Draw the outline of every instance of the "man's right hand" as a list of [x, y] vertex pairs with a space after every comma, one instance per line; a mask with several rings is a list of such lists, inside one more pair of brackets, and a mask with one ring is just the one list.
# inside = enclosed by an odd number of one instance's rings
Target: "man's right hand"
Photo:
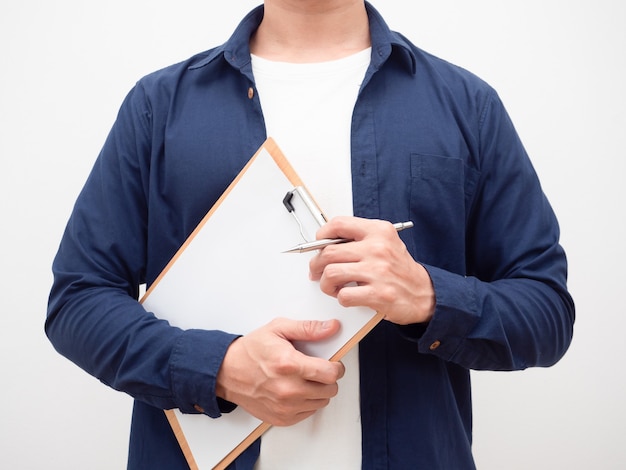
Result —
[[303, 420], [328, 404], [331, 398], [337, 394], [338, 388], [337, 382], [344, 374], [345, 370], [343, 364], [304, 355], [294, 348], [291, 341], [317, 341], [325, 339], [337, 333], [340, 326], [338, 320], [324, 321], [299, 321], [280, 318], [234, 341], [228, 349], [217, 378], [216, 392], [217, 396], [236, 404], [263, 421], [278, 426], [288, 426]]

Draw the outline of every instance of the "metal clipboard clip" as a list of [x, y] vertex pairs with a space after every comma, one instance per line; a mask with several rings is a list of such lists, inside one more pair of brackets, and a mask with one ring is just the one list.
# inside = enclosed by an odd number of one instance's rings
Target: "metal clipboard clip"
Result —
[[315, 234], [319, 228], [328, 221], [309, 193], [303, 186], [297, 186], [292, 190], [287, 192], [283, 200], [283, 204], [287, 210], [294, 218], [298, 225], [300, 233], [305, 242], [309, 242], [315, 240]]

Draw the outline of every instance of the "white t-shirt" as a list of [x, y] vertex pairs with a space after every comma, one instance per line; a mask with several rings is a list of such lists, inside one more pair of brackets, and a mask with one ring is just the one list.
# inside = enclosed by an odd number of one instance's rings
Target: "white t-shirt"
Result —
[[[330, 218], [337, 215], [353, 215], [350, 146], [351, 123], [353, 110], [361, 84], [370, 61], [371, 48], [342, 59], [319, 63], [288, 63], [271, 61], [252, 55], [252, 66], [265, 121], [268, 136], [273, 137], [326, 215]], [[358, 348], [354, 348], [342, 360], [346, 368], [346, 373], [339, 383], [339, 393], [328, 406], [302, 422], [290, 427], [272, 427], [262, 438], [261, 453], [255, 469], [260, 470], [340, 468], [345, 469], [361, 469], [361, 433], [359, 399], [359, 375]], [[305, 280], [308, 273], [301, 273]]]

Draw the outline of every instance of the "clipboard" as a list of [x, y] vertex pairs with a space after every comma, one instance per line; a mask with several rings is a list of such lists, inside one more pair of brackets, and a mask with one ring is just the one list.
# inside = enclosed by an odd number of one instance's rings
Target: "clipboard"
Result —
[[[318, 283], [308, 280], [309, 254], [285, 254], [285, 249], [311, 238], [325, 219], [301, 180], [273, 140], [268, 138], [205, 216], [145, 294], [141, 301], [145, 309], [183, 329], [209, 329], [245, 334], [280, 316], [296, 319], [340, 319], [341, 327], [339, 333], [325, 341], [293, 344], [305, 354], [338, 361], [383, 318], [374, 311], [364, 307], [343, 307], [333, 298], [321, 293]], [[214, 420], [202, 414], [184, 414], [177, 410], [164, 410], [191, 470], [223, 469], [270, 427], [241, 408], [237, 409]]]

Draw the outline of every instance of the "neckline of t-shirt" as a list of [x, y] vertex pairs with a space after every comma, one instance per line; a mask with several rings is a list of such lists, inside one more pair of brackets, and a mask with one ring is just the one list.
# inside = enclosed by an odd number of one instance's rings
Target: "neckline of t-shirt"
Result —
[[365, 67], [369, 64], [371, 55], [371, 47], [342, 58], [328, 61], [296, 63], [292, 62], [275, 61], [251, 54], [253, 68], [255, 73], [270, 76], [274, 76], [278, 75], [283, 78], [293, 77], [298, 78], [304, 76], [308, 77], [317, 76], [325, 76], [344, 73], [347, 71], [358, 69]]

